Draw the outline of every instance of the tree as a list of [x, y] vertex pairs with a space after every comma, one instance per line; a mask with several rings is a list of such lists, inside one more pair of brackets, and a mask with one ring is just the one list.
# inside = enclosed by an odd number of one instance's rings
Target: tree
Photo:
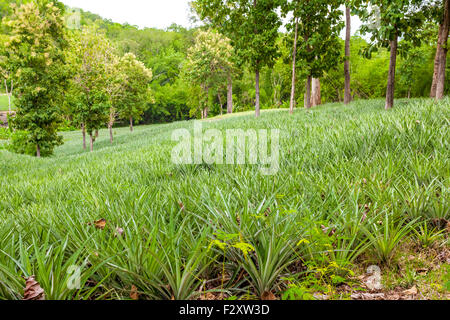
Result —
[[435, 7], [437, 12], [436, 11], [434, 15], [438, 17], [439, 25], [438, 38], [435, 59], [433, 79], [430, 96], [433, 98], [442, 99], [444, 95], [445, 81], [446, 71], [446, 67], [448, 48], [448, 41], [450, 21], [450, 0], [440, 0]]
[[255, 73], [255, 111], [256, 117], [260, 117], [260, 72], [263, 66], [273, 66], [274, 59], [278, 57], [278, 50], [276, 43], [278, 36], [278, 29], [281, 25], [280, 18], [276, 11], [279, 1], [277, 0], [195, 0], [194, 7], [202, 20], [206, 20], [226, 36], [231, 39], [231, 44], [236, 50], [240, 64], [247, 62]]
[[298, 17], [296, 17], [295, 20], [295, 24], [294, 41], [292, 59], [292, 75], [291, 86], [290, 107], [290, 114], [293, 114], [295, 106], [295, 98], [296, 78], [296, 60], [297, 52], [298, 32]]
[[147, 106], [147, 103], [151, 101], [151, 96], [149, 88], [149, 85], [152, 78], [152, 71], [146, 68], [144, 64], [138, 60], [135, 55], [131, 53], [127, 53], [119, 61], [118, 67], [123, 77], [120, 83], [120, 93], [115, 100], [118, 112], [120, 118], [129, 120], [130, 126], [130, 131], [133, 131], [133, 120], [140, 120]]
[[348, 3], [346, 6], [345, 10], [346, 22], [346, 27], [345, 48], [345, 52], [344, 71], [345, 81], [344, 100], [344, 104], [348, 104], [352, 101], [351, 92], [351, 87], [350, 64], [350, 51], [351, 29], [351, 10]]
[[83, 135], [83, 148], [86, 149], [86, 132], [90, 137], [90, 151], [93, 151], [94, 136], [94, 132], [100, 128], [109, 121], [110, 108], [111, 106], [107, 90], [110, 79], [110, 68], [115, 65], [116, 58], [113, 47], [103, 34], [95, 27], [85, 27], [80, 34], [74, 34], [71, 43], [71, 49], [69, 53], [71, 65], [73, 69], [74, 75], [72, 82], [72, 114], [74, 118], [74, 122], [81, 126]]
[[[11, 104], [12, 106], [11, 100], [14, 90], [14, 81], [12, 77], [11, 68], [8, 62], [9, 61], [7, 57], [8, 54], [5, 47], [5, 43], [7, 39], [6, 40], [4, 36], [0, 38], [0, 75], [3, 79], [4, 84], [5, 88], [5, 92], [8, 98], [8, 109], [10, 113], [11, 111]], [[6, 38], [8, 38], [7, 35]]]
[[[368, 55], [378, 47], [382, 46], [390, 49], [390, 57], [388, 79], [386, 93], [386, 102], [385, 109], [387, 110], [392, 108], [394, 104], [395, 84], [395, 78], [398, 50], [398, 39], [401, 37], [417, 46], [420, 44], [420, 40], [417, 36], [418, 31], [424, 22], [425, 18], [421, 9], [422, 5], [422, 0], [365, 0], [359, 2], [359, 11], [361, 19], [367, 23], [361, 27], [362, 34], [371, 33], [372, 46], [366, 52]], [[371, 9], [367, 9], [367, 6], [361, 6], [362, 3], [373, 5]]]
[[[230, 86], [230, 80], [233, 67], [232, 57], [233, 53], [233, 49], [228, 38], [224, 37], [220, 34], [212, 31], [199, 31], [195, 39], [194, 45], [189, 49], [185, 69], [185, 74], [195, 85], [200, 86], [203, 92], [203, 96], [200, 100], [202, 118], [207, 118], [208, 114], [208, 108], [210, 90], [215, 89], [219, 90], [225, 82]], [[220, 102], [220, 94], [218, 92]]]
[[62, 139], [57, 133], [58, 126], [61, 120], [60, 110], [68, 76], [65, 67], [65, 58], [63, 50], [67, 48], [67, 41], [65, 33], [62, 9], [49, 1], [30, 2], [19, 7], [13, 5], [13, 14], [5, 20], [5, 24], [10, 30], [10, 36], [8, 41], [5, 45], [7, 54], [8, 64], [11, 69], [11, 73], [16, 82], [14, 94], [17, 108], [16, 116], [12, 121], [12, 127], [26, 132], [26, 144], [33, 144], [36, 150], [35, 155], [39, 157], [52, 154], [54, 147], [62, 143]]
[[[310, 108], [311, 102], [312, 79], [321, 77], [323, 73], [337, 64], [340, 56], [340, 50], [339, 33], [343, 26], [341, 19], [342, 12], [338, 9], [342, 1], [336, 0], [309, 0], [305, 1], [297, 1], [289, 2], [288, 8], [292, 11], [292, 20], [299, 34], [302, 38], [297, 47], [297, 56], [302, 63], [306, 68], [307, 79], [306, 84], [305, 107]], [[317, 97], [320, 96], [320, 83], [316, 82], [316, 89]]]
[[400, 75], [399, 78], [399, 84], [405, 88], [406, 88], [406, 96], [408, 99], [411, 98], [411, 93], [413, 84], [415, 80], [414, 76], [419, 68], [426, 63], [426, 54], [422, 48], [406, 48], [403, 55], [404, 57], [401, 61], [399, 68]]

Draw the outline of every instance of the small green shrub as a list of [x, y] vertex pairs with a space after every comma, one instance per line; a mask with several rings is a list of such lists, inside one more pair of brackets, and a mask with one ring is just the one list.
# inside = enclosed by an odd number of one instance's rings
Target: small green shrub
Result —
[[[28, 155], [32, 156], [36, 156], [37, 151], [36, 148], [36, 144], [30, 142], [28, 133], [25, 131], [21, 131], [17, 130], [11, 134], [11, 142], [7, 146], [8, 150], [15, 153]], [[54, 146], [50, 144], [44, 142], [40, 147], [41, 151], [41, 157], [45, 157], [49, 156], [53, 154]], [[62, 138], [58, 140], [58, 145], [62, 145]]]

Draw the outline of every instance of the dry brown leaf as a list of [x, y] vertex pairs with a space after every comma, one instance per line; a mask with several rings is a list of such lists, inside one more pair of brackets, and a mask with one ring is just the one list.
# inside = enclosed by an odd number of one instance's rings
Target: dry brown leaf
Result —
[[105, 219], [102, 219], [95, 221], [94, 224], [97, 229], [103, 230], [106, 226], [106, 221]]
[[413, 288], [403, 291], [403, 294], [408, 295], [417, 295], [418, 293], [417, 287], [415, 286], [411, 287]]
[[262, 294], [261, 299], [261, 300], [265, 301], [276, 300], [277, 300], [277, 299], [273, 293], [268, 291], [266, 291]]
[[222, 298], [222, 294], [220, 294], [216, 295], [210, 292], [207, 292], [207, 293], [200, 296], [200, 300], [208, 301], [221, 300]]
[[27, 278], [26, 279], [26, 284], [24, 292], [24, 296], [23, 300], [45, 300], [45, 295], [44, 290], [40, 287], [39, 283], [35, 280], [35, 276], [34, 275]]
[[132, 285], [130, 293], [130, 298], [133, 300], [139, 300], [139, 296], [138, 289], [135, 285]]
[[181, 210], [184, 211], [185, 210], [185, 206], [184, 205], [181, 201], [178, 203]]

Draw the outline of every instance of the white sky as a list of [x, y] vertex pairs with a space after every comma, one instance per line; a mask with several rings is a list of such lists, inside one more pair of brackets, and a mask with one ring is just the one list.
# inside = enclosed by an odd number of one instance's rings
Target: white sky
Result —
[[[191, 26], [189, 20], [189, 8], [188, 4], [189, 0], [98, 0], [60, 0], [65, 4], [73, 8], [79, 8], [97, 14], [106, 19], [110, 19], [114, 22], [123, 23], [127, 22], [132, 25], [135, 25], [141, 28], [148, 27], [152, 27], [161, 29], [165, 29], [173, 23], [187, 27]], [[361, 24], [357, 17], [352, 17], [352, 34], [355, 33]], [[346, 34], [344, 29], [341, 38]]]
[[189, 11], [188, 0], [98, 0], [60, 0], [65, 4], [74, 8], [79, 8], [97, 14], [106, 19], [110, 19], [114, 22], [123, 23], [127, 22], [128, 24], [139, 26], [140, 28], [149, 27], [164, 29], [175, 23], [187, 27], [189, 26]]

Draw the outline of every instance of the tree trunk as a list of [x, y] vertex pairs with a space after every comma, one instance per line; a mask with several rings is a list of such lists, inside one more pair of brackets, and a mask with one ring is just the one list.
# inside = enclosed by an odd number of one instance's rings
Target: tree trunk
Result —
[[351, 89], [350, 66], [350, 51], [351, 29], [351, 18], [350, 7], [346, 7], [346, 29], [345, 52], [344, 72], [345, 76], [345, 87], [344, 100], [344, 104], [349, 104], [351, 101]]
[[113, 127], [112, 123], [109, 123], [108, 125], [110, 137], [110, 142], [112, 145], [113, 141]]
[[36, 154], [37, 158], [40, 158], [41, 156], [41, 152], [39, 144], [36, 145], [37, 149], [37, 153]]
[[394, 39], [390, 41], [390, 61], [388, 78], [386, 98], [386, 102], [385, 109], [388, 110], [392, 108], [393, 108], [394, 104], [395, 84], [396, 62], [397, 58], [398, 40], [398, 34], [395, 34]]
[[449, 31], [450, 23], [450, 0], [445, 0], [444, 7], [444, 16], [442, 33], [441, 38], [441, 48], [439, 56], [439, 67], [437, 75], [436, 95], [436, 99], [441, 99], [444, 97], [445, 83], [446, 71], [446, 67], [448, 48], [447, 46], [448, 42]]
[[311, 89], [312, 77], [309, 75], [307, 78], [306, 83], [305, 100], [305, 107], [306, 109], [310, 109], [311, 107]]
[[98, 138], [99, 136], [99, 132], [98, 128], [95, 132], [95, 138]]
[[412, 91], [411, 86], [409, 86], [408, 91], [408, 93], [407, 98], [410, 99], [411, 97], [411, 89]]
[[86, 131], [84, 123], [82, 125], [83, 144], [83, 149], [86, 150]]
[[314, 107], [322, 104], [321, 97], [321, 89], [320, 80], [315, 78], [313, 78], [312, 81], [312, 89], [311, 105]]
[[93, 148], [94, 138], [92, 132], [90, 135], [90, 151], [93, 152]]
[[290, 114], [293, 114], [295, 106], [295, 94], [296, 74], [296, 58], [297, 50], [298, 30], [298, 18], [296, 18], [295, 23], [295, 28], [294, 43], [293, 52], [292, 73], [291, 93], [290, 104]]
[[6, 94], [8, 98], [8, 102], [9, 112], [11, 112], [11, 96], [8, 90], [7, 80], [5, 78], [4, 82], [5, 84]]
[[130, 131], [133, 132], [133, 119], [131, 115], [130, 118]]
[[256, 117], [259, 117], [260, 115], [260, 83], [259, 85], [260, 79], [260, 73], [259, 68], [258, 66], [255, 75], [255, 99], [256, 97], [255, 106], [255, 113]]
[[442, 40], [441, 42], [443, 28], [443, 24], [440, 24], [438, 37], [437, 46], [435, 57], [434, 68], [433, 77], [430, 95], [431, 98], [436, 98], [437, 83], [439, 68], [439, 63], [440, 53], [442, 49], [441, 44]]
[[233, 98], [232, 94], [233, 90], [232, 80], [231, 73], [229, 73], [228, 76], [227, 96], [227, 113], [230, 114], [233, 112]]
[[223, 113], [223, 109], [222, 106], [223, 108], [222, 102], [221, 95], [220, 97], [220, 92], [218, 92], [218, 96], [220, 107], [220, 115], [224, 114]]

